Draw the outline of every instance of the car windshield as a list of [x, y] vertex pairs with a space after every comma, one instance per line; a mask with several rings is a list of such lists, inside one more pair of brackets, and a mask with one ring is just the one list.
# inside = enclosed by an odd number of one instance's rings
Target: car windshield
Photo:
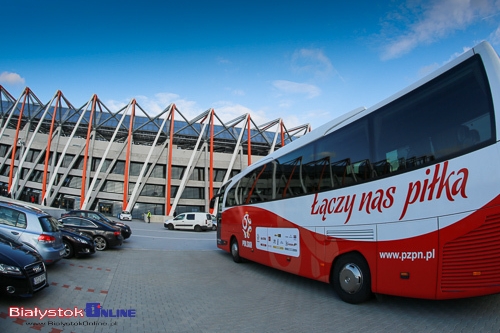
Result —
[[96, 220], [99, 220], [107, 222], [111, 222], [112, 221], [107, 218], [107, 217], [102, 214], [95, 214], [94, 216], [90, 215], [88, 216]]
[[58, 220], [51, 216], [44, 216], [39, 218], [40, 223], [43, 231], [46, 232], [55, 232], [59, 231], [59, 226], [58, 228], [59, 223]]

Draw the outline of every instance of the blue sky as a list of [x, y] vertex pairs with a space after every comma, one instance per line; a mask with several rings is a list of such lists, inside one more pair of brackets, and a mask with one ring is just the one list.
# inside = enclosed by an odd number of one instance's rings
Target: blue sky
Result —
[[117, 110], [134, 98], [147, 113], [156, 114], [173, 102], [189, 119], [212, 107], [225, 123], [244, 113], [250, 113], [257, 125], [282, 117], [288, 128], [306, 123], [316, 128], [326, 121], [360, 106], [371, 106], [404, 88], [483, 40], [489, 41], [497, 51], [500, 47], [500, 3], [494, 0], [388, 1], [316, 1], [283, 0], [223, 1], [218, 0], [150, 1], [93, 1], [18, 0], [1, 2], [0, 84], [17, 99], [27, 86], [44, 102], [48, 102], [59, 89], [75, 107], [83, 106], [95, 93], [111, 110]]

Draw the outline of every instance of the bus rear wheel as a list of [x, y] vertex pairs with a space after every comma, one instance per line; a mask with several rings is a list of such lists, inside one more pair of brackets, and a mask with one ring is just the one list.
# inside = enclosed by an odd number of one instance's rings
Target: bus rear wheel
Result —
[[243, 262], [239, 254], [239, 247], [238, 242], [236, 238], [233, 238], [231, 242], [230, 249], [232, 257], [234, 262], [239, 263]]
[[332, 282], [334, 289], [341, 299], [347, 303], [356, 304], [367, 301], [372, 295], [371, 288], [371, 279], [369, 267], [365, 259], [360, 254], [354, 253], [349, 253], [340, 257], [335, 263], [332, 278]]

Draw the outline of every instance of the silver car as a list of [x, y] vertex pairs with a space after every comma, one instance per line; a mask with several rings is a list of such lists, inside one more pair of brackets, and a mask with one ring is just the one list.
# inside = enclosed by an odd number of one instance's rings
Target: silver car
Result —
[[7, 236], [27, 245], [39, 252], [46, 264], [50, 264], [56, 262], [61, 259], [65, 249], [58, 226], [58, 221], [47, 213], [36, 208], [13, 203], [4, 202], [0, 202], [0, 232]]

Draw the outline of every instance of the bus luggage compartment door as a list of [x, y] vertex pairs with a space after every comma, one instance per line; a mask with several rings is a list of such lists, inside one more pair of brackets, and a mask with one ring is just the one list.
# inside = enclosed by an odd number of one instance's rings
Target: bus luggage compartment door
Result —
[[376, 293], [421, 298], [435, 298], [436, 294], [438, 259], [438, 225], [437, 218], [407, 222], [384, 223], [377, 226], [377, 279]]

